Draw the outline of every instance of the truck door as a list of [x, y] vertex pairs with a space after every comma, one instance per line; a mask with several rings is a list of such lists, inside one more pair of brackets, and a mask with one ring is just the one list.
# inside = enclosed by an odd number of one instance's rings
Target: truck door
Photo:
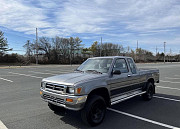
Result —
[[114, 74], [113, 75], [111, 79], [110, 80], [110, 85], [111, 95], [112, 97], [119, 96], [119, 95], [129, 91], [130, 89], [131, 91], [130, 81], [128, 77], [127, 77], [130, 73], [126, 60], [123, 58], [120, 58], [116, 59], [113, 67], [113, 71], [118, 70], [120, 70], [121, 74], [118, 75]]
[[141, 88], [140, 81], [140, 76], [137, 70], [136, 66], [134, 62], [131, 58], [127, 58], [127, 61], [129, 65], [131, 73], [127, 76], [130, 78], [131, 78], [131, 90], [133, 90]]

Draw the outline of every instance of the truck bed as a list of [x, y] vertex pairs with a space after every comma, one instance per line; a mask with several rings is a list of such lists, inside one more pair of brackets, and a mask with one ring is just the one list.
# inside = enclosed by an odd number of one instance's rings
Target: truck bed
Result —
[[159, 83], [159, 69], [149, 68], [139, 68], [138, 71], [139, 71], [139, 75], [143, 76], [147, 76], [145, 77], [148, 78], [152, 76], [154, 78], [155, 82], [155, 83]]
[[145, 73], [159, 73], [159, 69], [151, 68], [139, 68], [138, 70], [139, 72], [144, 74]]

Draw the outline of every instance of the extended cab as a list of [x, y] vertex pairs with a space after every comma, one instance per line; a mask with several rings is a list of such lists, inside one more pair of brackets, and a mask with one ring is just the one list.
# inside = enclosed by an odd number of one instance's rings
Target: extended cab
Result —
[[57, 112], [62, 111], [65, 109], [73, 110], [77, 111], [81, 111], [81, 116], [83, 121], [88, 124], [92, 126], [96, 126], [102, 122], [106, 113], [106, 108], [112, 105], [128, 99], [138, 95], [142, 96], [144, 100], [151, 100], [155, 91], [155, 83], [159, 83], [159, 69], [137, 69], [136, 65], [131, 57], [114, 56], [112, 57], [101, 57], [89, 58], [76, 69], [73, 73], [63, 74], [43, 79], [41, 83], [40, 93], [42, 98], [47, 102], [51, 110]]

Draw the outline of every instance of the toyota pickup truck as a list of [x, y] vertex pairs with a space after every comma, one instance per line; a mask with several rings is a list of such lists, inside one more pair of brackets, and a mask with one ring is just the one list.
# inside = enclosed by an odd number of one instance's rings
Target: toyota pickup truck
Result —
[[105, 116], [107, 107], [139, 95], [145, 100], [150, 100], [153, 98], [153, 94], [155, 94], [155, 83], [159, 83], [159, 69], [137, 69], [136, 65], [131, 57], [117, 56], [111, 57], [96, 57], [88, 59], [77, 68], [74, 72], [65, 74], [58, 75], [42, 79], [40, 90], [40, 94], [43, 100], [49, 103], [48, 104], [49, 108], [55, 112], [60, 112], [66, 109], [78, 111], [81, 111], [81, 116], [83, 121], [91, 126], [95, 126], [100, 124], [103, 120]]

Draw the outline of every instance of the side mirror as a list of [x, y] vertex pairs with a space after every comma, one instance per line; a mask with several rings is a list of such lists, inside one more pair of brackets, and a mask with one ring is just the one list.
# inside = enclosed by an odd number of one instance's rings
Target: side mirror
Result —
[[121, 73], [121, 71], [119, 70], [113, 70], [113, 74], [115, 74], [120, 75]]

